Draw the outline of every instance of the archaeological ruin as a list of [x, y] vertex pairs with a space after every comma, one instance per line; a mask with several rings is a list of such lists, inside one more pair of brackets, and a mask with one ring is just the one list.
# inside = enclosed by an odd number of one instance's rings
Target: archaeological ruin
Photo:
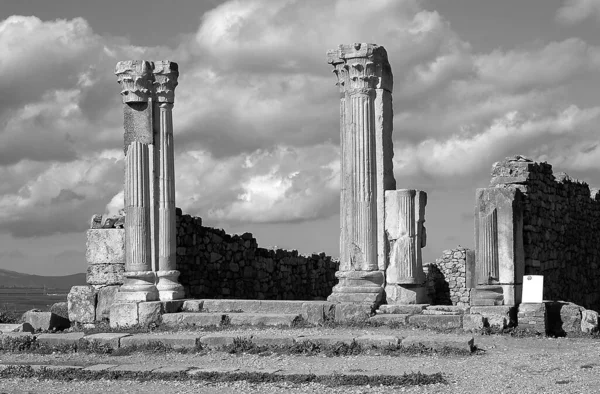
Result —
[[[460, 247], [444, 251], [436, 262], [423, 262], [421, 251], [427, 244], [425, 222], [427, 192], [396, 184], [393, 171], [393, 76], [385, 48], [372, 44], [342, 45], [326, 54], [339, 87], [341, 172], [340, 209], [340, 260], [321, 254], [303, 256], [296, 252], [259, 248], [253, 234], [230, 235], [221, 230], [203, 226], [202, 219], [184, 214], [175, 205], [175, 179], [172, 112], [179, 71], [177, 64], [169, 61], [126, 61], [117, 63], [116, 72], [123, 102], [125, 154], [124, 209], [120, 217], [93, 216], [87, 235], [88, 286], [75, 286], [69, 295], [69, 319], [88, 326], [107, 319], [113, 327], [151, 324], [196, 325], [245, 324], [290, 325], [300, 319], [315, 325], [331, 320], [340, 323], [356, 320], [445, 328], [456, 328], [471, 332], [487, 326], [502, 328], [518, 325], [542, 332], [597, 331], [600, 306], [600, 192], [564, 174], [553, 174], [551, 166], [516, 155], [493, 164], [490, 185], [475, 191], [474, 231], [474, 249]], [[543, 289], [535, 303], [522, 295], [537, 292], [530, 284], [543, 280]]]

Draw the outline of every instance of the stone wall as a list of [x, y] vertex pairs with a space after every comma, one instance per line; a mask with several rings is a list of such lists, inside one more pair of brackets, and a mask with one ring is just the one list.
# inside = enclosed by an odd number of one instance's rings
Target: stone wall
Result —
[[424, 271], [426, 272], [428, 293], [430, 300], [433, 305], [469, 305], [471, 285], [470, 275], [474, 261], [474, 251], [460, 246], [456, 248], [444, 251], [443, 256], [435, 261], [424, 266]]
[[222, 230], [202, 226], [202, 219], [188, 215], [182, 215], [178, 208], [177, 213], [177, 268], [180, 272], [180, 283], [185, 287], [186, 297], [201, 298], [269, 299], [296, 300], [305, 300], [324, 299], [331, 294], [333, 286], [338, 283], [334, 273], [338, 270], [339, 262], [322, 253], [309, 256], [300, 256], [297, 251], [271, 250], [258, 247], [256, 240], [250, 233], [239, 235], [228, 235]]
[[559, 172], [554, 176], [551, 164], [534, 162], [522, 156], [518, 156], [493, 164], [491, 187], [519, 189], [522, 195], [524, 274], [544, 275], [544, 299], [551, 300], [572, 302], [590, 309], [599, 310], [600, 304], [600, 197], [597, 189], [590, 189], [588, 185]]

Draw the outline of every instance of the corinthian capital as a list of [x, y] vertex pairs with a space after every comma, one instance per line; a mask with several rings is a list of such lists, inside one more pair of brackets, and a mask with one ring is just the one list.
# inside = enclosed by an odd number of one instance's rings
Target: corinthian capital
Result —
[[391, 92], [393, 87], [393, 78], [390, 64], [389, 64], [386, 50], [382, 47], [374, 44], [362, 43], [355, 43], [351, 45], [341, 45], [336, 49], [327, 52], [328, 63], [334, 66], [333, 72], [338, 76], [338, 83], [341, 91], [359, 89], [384, 89]]
[[118, 82], [121, 86], [121, 92], [123, 103], [142, 102], [147, 102], [151, 96], [153, 91], [153, 84], [154, 78], [152, 72], [153, 66], [152, 62], [141, 60], [122, 61], [117, 63], [115, 71]]
[[178, 69], [178, 64], [167, 60], [159, 61], [154, 62], [154, 70], [153, 70], [155, 81], [154, 83], [157, 102], [174, 103], [174, 98], [175, 96], [174, 91], [178, 83], [178, 78], [179, 74]]

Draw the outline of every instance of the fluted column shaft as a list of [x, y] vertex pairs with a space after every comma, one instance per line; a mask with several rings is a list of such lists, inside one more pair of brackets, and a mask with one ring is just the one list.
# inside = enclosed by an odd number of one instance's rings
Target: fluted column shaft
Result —
[[494, 282], [498, 283], [499, 275], [498, 244], [497, 233], [498, 235], [497, 220], [497, 210], [494, 208], [489, 214], [478, 217], [479, 223], [479, 239], [477, 252], [478, 254], [478, 265], [477, 280], [478, 284], [491, 284]]

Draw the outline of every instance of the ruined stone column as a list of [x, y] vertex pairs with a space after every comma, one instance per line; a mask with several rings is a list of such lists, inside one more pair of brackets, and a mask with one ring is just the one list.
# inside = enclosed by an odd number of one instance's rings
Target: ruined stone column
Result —
[[340, 244], [340, 270], [335, 274], [340, 280], [329, 299], [333, 301], [377, 304], [382, 300], [384, 278], [385, 258], [384, 226], [380, 219], [384, 216], [384, 191], [395, 187], [392, 168], [392, 157], [393, 153], [391, 141], [392, 121], [391, 105], [392, 75], [385, 48], [372, 44], [357, 43], [352, 45], [340, 45], [337, 50], [328, 51], [328, 62], [334, 66], [340, 89], [341, 151]]
[[427, 194], [422, 191], [407, 189], [386, 191], [385, 196], [386, 207], [385, 226], [389, 244], [389, 259], [386, 271], [386, 282], [385, 291], [388, 304], [418, 304], [426, 302], [427, 293], [424, 284], [425, 279], [422, 265], [421, 248], [425, 246], [426, 240], [425, 235], [424, 218]]
[[158, 299], [158, 293], [155, 284], [155, 275], [152, 269], [151, 235], [152, 231], [151, 221], [150, 184], [151, 169], [150, 162], [150, 147], [153, 143], [152, 112], [153, 77], [151, 63], [146, 61], [124, 61], [117, 64], [115, 73], [122, 88], [121, 94], [123, 99], [124, 119], [125, 181], [124, 189], [125, 217], [125, 242], [126, 256], [124, 277], [126, 278], [116, 299], [120, 302], [154, 301]]
[[158, 241], [158, 269], [157, 273], [158, 280], [157, 287], [161, 300], [169, 300], [180, 299], [184, 297], [184, 289], [178, 282], [179, 273], [176, 269], [176, 233], [175, 210], [175, 182], [172, 111], [174, 100], [174, 90], [177, 85], [178, 71], [177, 63], [166, 61], [156, 61], [154, 71], [156, 99], [154, 104], [155, 112], [155, 138], [157, 145], [155, 160], [158, 183], [158, 229], [157, 233]]

